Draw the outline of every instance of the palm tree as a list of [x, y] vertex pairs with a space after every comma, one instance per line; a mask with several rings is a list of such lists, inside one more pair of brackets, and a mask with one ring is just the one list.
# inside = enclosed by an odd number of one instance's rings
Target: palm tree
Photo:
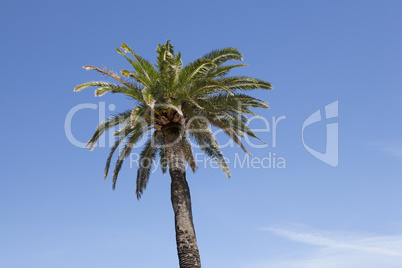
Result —
[[256, 115], [251, 109], [255, 107], [268, 108], [266, 101], [252, 97], [242, 92], [259, 88], [268, 90], [272, 88], [269, 82], [243, 76], [226, 76], [230, 70], [247, 65], [241, 64], [230, 65], [224, 64], [231, 60], [242, 61], [241, 51], [230, 47], [213, 51], [183, 67], [180, 53], [175, 53], [168, 39], [165, 45], [159, 44], [157, 48], [157, 58], [155, 66], [135, 53], [130, 47], [123, 43], [116, 51], [128, 61], [134, 70], [122, 70], [119, 75], [105, 68], [101, 69], [93, 66], [83, 66], [87, 70], [95, 70], [115, 80], [119, 83], [100, 81], [87, 82], [76, 87], [73, 91], [80, 91], [88, 86], [97, 87], [94, 94], [99, 97], [108, 92], [121, 93], [130, 97], [134, 102], [133, 108], [113, 116], [99, 125], [87, 145], [92, 150], [100, 137], [108, 129], [119, 127], [115, 133], [116, 139], [106, 163], [104, 177], [107, 177], [112, 158], [117, 149], [120, 148], [113, 174], [113, 189], [115, 188], [118, 175], [124, 161], [130, 154], [134, 145], [145, 136], [147, 140], [140, 154], [136, 185], [137, 198], [140, 198], [147, 185], [154, 162], [158, 157], [164, 174], [168, 168], [171, 179], [171, 200], [174, 212], [177, 250], [181, 268], [197, 268], [201, 266], [192, 215], [190, 191], [186, 179], [186, 162], [194, 173], [197, 168], [193, 154], [191, 140], [195, 142], [208, 156], [219, 164], [226, 176], [230, 178], [230, 172], [210, 125], [221, 129], [248, 154], [240, 139], [246, 135], [258, 138], [247, 126], [247, 114]]

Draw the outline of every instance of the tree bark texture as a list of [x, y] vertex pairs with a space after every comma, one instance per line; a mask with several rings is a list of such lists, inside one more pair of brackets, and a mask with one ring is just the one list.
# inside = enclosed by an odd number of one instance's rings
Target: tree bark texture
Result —
[[188, 184], [186, 180], [185, 163], [185, 152], [181, 140], [182, 138], [180, 130], [180, 125], [175, 123], [164, 126], [163, 130], [165, 141], [167, 161], [171, 178], [171, 200], [175, 217], [175, 222], [176, 242], [180, 268], [200, 268], [201, 266], [200, 258], [198, 249], [193, 221], [191, 205], [191, 198]]

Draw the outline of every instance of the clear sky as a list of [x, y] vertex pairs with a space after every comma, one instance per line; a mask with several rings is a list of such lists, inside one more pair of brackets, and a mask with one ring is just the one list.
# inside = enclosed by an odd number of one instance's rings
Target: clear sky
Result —
[[[113, 50], [125, 41], [139, 54], [154, 62], [156, 45], [170, 39], [186, 63], [216, 48], [232, 46], [241, 50], [248, 66], [236, 73], [260, 78], [271, 82], [275, 90], [254, 92], [254, 96], [269, 101], [271, 109], [260, 113], [271, 125], [259, 135], [269, 146], [262, 148], [246, 145], [257, 161], [269, 157], [286, 162], [283, 168], [272, 166], [239, 167], [236, 156], [243, 157], [239, 148], [224, 147], [223, 151], [231, 161], [232, 179], [227, 179], [219, 169], [200, 167], [196, 174], [187, 173], [192, 196], [195, 225], [203, 267], [262, 268], [309, 268], [402, 267], [402, 129], [401, 125], [402, 75], [402, 1], [53, 1], [4, 1], [0, 3], [1, 115], [0, 266], [9, 268], [154, 267], [178, 267], [174, 234], [174, 222], [170, 199], [170, 177], [156, 170], [140, 202], [135, 197], [135, 167], [126, 162], [120, 174], [116, 190], [112, 191], [111, 180], [103, 181], [103, 170], [109, 148], [97, 148], [92, 152], [75, 146], [67, 139], [64, 126], [68, 111], [80, 104], [93, 105], [96, 109], [79, 110], [72, 120], [72, 133], [77, 140], [84, 142], [89, 139], [98, 123], [99, 107], [106, 106], [106, 116], [110, 115], [109, 105], [114, 105], [119, 112], [131, 107], [130, 102], [122, 96], [110, 95], [95, 99], [92, 89], [75, 94], [72, 88], [83, 82], [105, 78], [82, 69], [83, 65], [106, 66], [116, 71], [129, 67], [124, 59]], [[321, 161], [308, 152], [302, 141], [302, 124], [317, 110], [321, 111], [322, 120], [306, 127], [303, 134], [306, 147], [324, 153], [326, 141], [326, 124], [338, 125], [339, 154], [331, 150], [331, 157], [340, 161], [335, 167]], [[324, 107], [338, 100], [338, 117], [325, 119]], [[274, 144], [273, 119], [283, 118], [277, 125]], [[253, 127], [262, 128], [262, 120], [251, 122]], [[333, 146], [337, 141], [329, 138]]]

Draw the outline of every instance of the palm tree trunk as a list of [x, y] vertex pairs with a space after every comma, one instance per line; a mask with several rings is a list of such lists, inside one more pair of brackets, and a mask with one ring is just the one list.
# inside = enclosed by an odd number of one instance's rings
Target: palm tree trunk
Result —
[[165, 126], [163, 132], [164, 132], [166, 151], [167, 160], [169, 168], [169, 172], [171, 177], [171, 200], [175, 216], [175, 226], [177, 249], [179, 260], [180, 268], [200, 268], [201, 266], [200, 258], [198, 249], [193, 221], [191, 205], [191, 198], [188, 184], [186, 180], [185, 163], [185, 152], [181, 142], [181, 135], [179, 125]]

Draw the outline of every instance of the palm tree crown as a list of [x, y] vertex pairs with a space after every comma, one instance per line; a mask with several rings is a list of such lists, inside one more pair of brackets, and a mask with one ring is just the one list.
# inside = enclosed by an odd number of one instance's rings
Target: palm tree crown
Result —
[[258, 138], [247, 126], [247, 114], [255, 115], [251, 108], [256, 107], [269, 108], [265, 101], [251, 97], [243, 92], [256, 89], [272, 89], [271, 84], [263, 80], [242, 76], [227, 76], [231, 69], [247, 65], [241, 64], [224, 64], [231, 60], [242, 61], [242, 55], [240, 51], [230, 47], [213, 51], [183, 67], [180, 53], [175, 53], [169, 40], [163, 45], [157, 45], [157, 58], [155, 66], [135, 53], [130, 47], [123, 43], [116, 51], [124, 57], [131, 65], [133, 70], [122, 70], [119, 75], [107, 69], [102, 69], [92, 66], [83, 66], [88, 70], [95, 70], [112, 78], [119, 83], [99, 81], [87, 82], [76, 87], [73, 91], [79, 91], [90, 86], [96, 87], [95, 96], [101, 96], [108, 92], [125, 94], [135, 101], [133, 109], [115, 115], [99, 125], [87, 145], [92, 150], [100, 137], [106, 130], [119, 126], [119, 130], [115, 131], [116, 141], [107, 160], [104, 174], [106, 179], [112, 158], [120, 144], [124, 145], [118, 155], [113, 174], [113, 188], [115, 188], [117, 178], [125, 158], [129, 156], [134, 146], [144, 135], [148, 133], [148, 139], [140, 154], [140, 162], [137, 173], [137, 182], [136, 195], [140, 198], [146, 186], [150, 176], [152, 164], [159, 155], [161, 167], [164, 174], [170, 165], [166, 152], [167, 145], [165, 135], [173, 126], [181, 129], [181, 135], [174, 141], [184, 148], [185, 159], [194, 173], [197, 168], [192, 151], [191, 140], [195, 142], [207, 155], [219, 164], [226, 176], [230, 177], [230, 172], [210, 125], [221, 129], [248, 154], [240, 139], [246, 135]]

